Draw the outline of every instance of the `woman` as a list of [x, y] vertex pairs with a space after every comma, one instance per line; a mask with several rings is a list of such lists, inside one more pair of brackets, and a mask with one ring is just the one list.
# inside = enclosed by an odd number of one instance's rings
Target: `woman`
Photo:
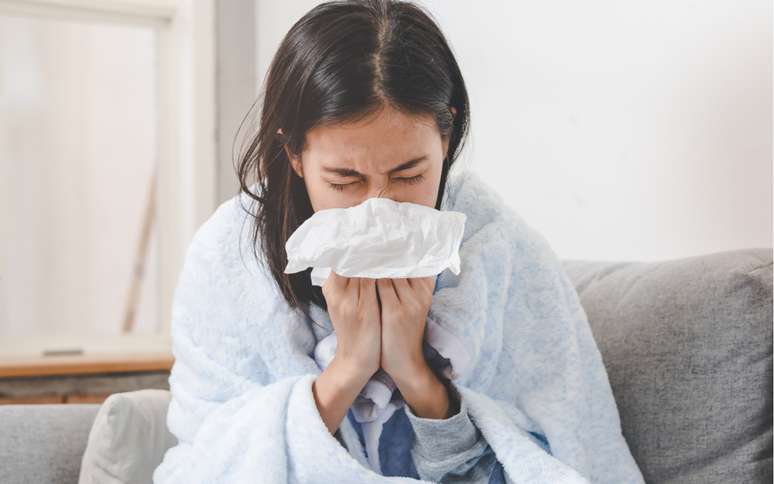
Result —
[[[332, 273], [322, 288], [311, 285], [310, 270], [286, 275], [285, 242], [297, 227], [319, 209], [351, 207], [377, 195], [445, 210], [451, 194], [450, 172], [467, 136], [471, 109], [461, 71], [441, 31], [426, 12], [410, 3], [387, 0], [327, 2], [312, 9], [289, 30], [273, 59], [266, 82], [259, 129], [250, 140], [239, 164], [240, 200], [255, 201], [249, 243], [266, 279], [272, 281], [260, 290], [239, 289], [256, 281], [224, 259], [225, 247], [241, 237], [226, 220], [224, 203], [194, 238], [175, 297], [173, 344], [176, 360], [170, 379], [172, 397], [167, 424], [179, 440], [154, 475], [154, 482], [231, 481], [251, 474], [257, 482], [344, 482], [331, 468], [351, 466], [352, 482], [380, 482], [378, 476], [400, 476], [435, 482], [533, 482], [567, 477], [566, 482], [586, 482], [594, 463], [559, 440], [551, 442], [537, 423], [547, 405], [534, 403], [534, 419], [510, 405], [504, 412], [531, 432], [519, 442], [534, 453], [535, 472], [516, 468], [512, 457], [506, 470], [468, 410], [475, 410], [482, 425], [486, 422], [496, 390], [481, 398], [442, 377], [426, 362], [423, 340], [429, 308], [439, 300], [440, 278], [388, 279], [348, 278]], [[386, 422], [378, 441], [378, 460], [368, 455], [364, 435], [349, 409], [363, 387], [380, 367], [392, 378], [405, 405]], [[483, 214], [518, 225], [512, 214], [500, 214], [481, 183], [472, 179], [461, 184], [452, 200], [475, 198]], [[320, 337], [335, 329], [338, 343], [334, 360], [321, 372], [309, 356]], [[609, 446], [622, 460], [608, 464], [625, 470], [608, 482], [642, 481], [622, 438]], [[598, 377], [605, 372], [584, 319], [583, 339]], [[574, 304], [566, 314], [582, 314], [565, 276], [550, 281]], [[606, 415], [613, 418], [612, 440], [621, 436], [609, 386], [604, 386]], [[506, 355], [502, 340], [493, 332], [476, 350]], [[330, 452], [330, 466], [308, 466], [320, 456], [305, 447], [305, 438], [319, 440], [318, 453]], [[321, 422], [340, 448], [334, 450], [323, 436], [302, 433]], [[499, 438], [488, 426], [487, 434], [498, 440], [498, 454], [504, 454], [516, 431]], [[268, 324], [259, 331], [246, 308], [250, 303]], [[310, 375], [311, 394], [300, 396], [298, 375]], [[495, 285], [498, 269], [482, 270], [480, 276]], [[481, 365], [475, 380], [480, 383], [495, 374]], [[281, 435], [271, 445], [259, 440], [271, 431]], [[568, 466], [551, 456], [554, 443], [561, 456], [567, 455]], [[571, 470], [571, 462], [585, 462], [589, 469]], [[235, 287], [232, 299], [225, 298], [226, 286]], [[555, 258], [543, 264], [557, 273]], [[508, 258], [510, 252], [486, 252]], [[530, 410], [528, 397], [518, 403]], [[511, 229], [498, 227], [495, 234]]]

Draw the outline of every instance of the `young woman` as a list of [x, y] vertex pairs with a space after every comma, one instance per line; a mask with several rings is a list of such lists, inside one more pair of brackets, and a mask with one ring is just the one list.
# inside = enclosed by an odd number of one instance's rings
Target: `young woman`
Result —
[[[328, 2], [313, 9], [291, 29], [271, 63], [260, 130], [244, 156], [239, 171], [242, 189], [250, 193], [250, 176], [257, 173], [263, 189], [255, 231], [266, 250], [271, 271], [290, 306], [314, 302], [328, 311], [339, 341], [334, 359], [312, 386], [320, 415], [332, 434], [347, 414], [354, 426], [358, 424], [348, 409], [371, 376], [381, 367], [392, 377], [409, 408], [397, 412], [386, 424], [379, 443], [390, 458], [381, 464], [383, 474], [419, 478], [417, 466], [428, 480], [443, 478], [443, 482], [502, 482], [502, 468], [466, 414], [460, 414], [458, 396], [428, 366], [423, 355], [423, 333], [436, 278], [390, 279], [345, 278], [333, 273], [322, 288], [310, 284], [310, 271], [285, 275], [287, 237], [313, 213], [321, 209], [350, 207], [376, 196], [440, 208], [449, 171], [463, 146], [470, 120], [468, 96], [460, 69], [440, 29], [423, 10], [411, 3], [376, 1], [368, 2]], [[421, 454], [410, 455], [413, 430], [426, 449], [445, 449], [432, 455], [435, 461], [444, 461], [444, 469], [432, 469], [434, 462], [414, 462]], [[407, 424], [406, 417], [413, 418], [413, 428]], [[453, 434], [455, 442], [445, 440]]]
[[[379, 476], [400, 476], [434, 482], [496, 483], [505, 482], [584, 482], [581, 472], [598, 482], [643, 482], [618, 428], [618, 417], [602, 363], [572, 287], [539, 238], [520, 243], [514, 235], [521, 221], [499, 212], [492, 194], [472, 179], [454, 191], [456, 207], [470, 207], [466, 257], [477, 259], [464, 270], [466, 279], [446, 279], [444, 287], [465, 281], [465, 288], [440, 301], [436, 277], [401, 279], [348, 278], [332, 273], [322, 288], [311, 285], [310, 270], [286, 275], [285, 244], [291, 234], [317, 210], [352, 207], [376, 196], [443, 209], [450, 196], [450, 172], [468, 134], [470, 108], [464, 80], [450, 47], [430, 15], [412, 3], [389, 0], [354, 0], [322, 3], [303, 16], [286, 34], [269, 68], [258, 127], [239, 157], [240, 198], [254, 202], [248, 242], [270, 285], [254, 286], [255, 277], [226, 252], [241, 236], [231, 219], [233, 200], [221, 206], [193, 240], [176, 294], [173, 315], [173, 348], [176, 358], [170, 381], [172, 395], [167, 424], [179, 441], [154, 474], [154, 482], [233, 482], [250, 475], [258, 482], [392, 482]], [[431, 303], [454, 306], [469, 292], [485, 307], [458, 306], [455, 315], [496, 328], [469, 345], [488, 365], [475, 366], [473, 378], [482, 393], [464, 390], [431, 367], [424, 354], [423, 339]], [[373, 454], [357, 466], [346, 452], [362, 460], [366, 440], [350, 409], [361, 389], [380, 368], [392, 378], [405, 404], [385, 423]], [[334, 360], [321, 372], [310, 355], [322, 335], [334, 329], [338, 340]], [[559, 328], [566, 346], [518, 346], [543, 331], [549, 334], [559, 321], [580, 325]], [[515, 279], [538, 296], [519, 306], [502, 288]], [[487, 426], [487, 434], [497, 440], [497, 456], [477, 423]], [[599, 405], [579, 388], [593, 383]], [[525, 387], [507, 394], [512, 382], [502, 381], [504, 374]], [[615, 462], [602, 466], [593, 461], [614, 455]], [[376, 451], [379, 456], [377, 469], [366, 469]], [[583, 355], [592, 373], [575, 363]], [[506, 319], [485, 304], [504, 308]], [[499, 221], [484, 227], [483, 218]], [[508, 470], [497, 457], [508, 458]]]

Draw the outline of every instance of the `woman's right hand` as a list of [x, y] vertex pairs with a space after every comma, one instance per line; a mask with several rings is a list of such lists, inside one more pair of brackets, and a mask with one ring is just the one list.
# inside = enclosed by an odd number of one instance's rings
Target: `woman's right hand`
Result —
[[335, 358], [346, 365], [365, 380], [369, 379], [380, 368], [381, 344], [381, 331], [380, 310], [377, 298], [376, 280], [369, 278], [344, 277], [332, 272], [321, 288], [325, 298], [329, 315], [336, 334], [337, 342]]

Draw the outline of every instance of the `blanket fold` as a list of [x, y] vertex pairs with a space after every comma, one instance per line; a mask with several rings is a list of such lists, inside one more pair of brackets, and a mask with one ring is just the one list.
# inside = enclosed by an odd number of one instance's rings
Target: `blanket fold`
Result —
[[[465, 172], [448, 178], [449, 191], [442, 208], [466, 213], [467, 221], [460, 251], [461, 271], [457, 276], [447, 269], [439, 275], [429, 314], [437, 325], [463, 342], [471, 360], [453, 380], [467, 402], [470, 417], [492, 448], [513, 483], [640, 483], [644, 481], [621, 432], [619, 415], [605, 369], [577, 293], [549, 244], [473, 173]], [[199, 229], [190, 243], [174, 297], [172, 316], [172, 348], [175, 359], [169, 379], [172, 396], [166, 423], [178, 440], [154, 473], [153, 483], [241, 482], [294, 483], [369, 483], [417, 481], [413, 479], [381, 476], [370, 468], [354, 429], [345, 417], [339, 429], [346, 448], [326, 429], [313, 399], [312, 384], [321, 371], [313, 356], [316, 344], [334, 331], [326, 312], [313, 304], [304, 309], [291, 309], [268, 274], [253, 260], [248, 216], [242, 209], [250, 200], [244, 194], [224, 202]], [[539, 433], [548, 441], [548, 452], [528, 434]]]

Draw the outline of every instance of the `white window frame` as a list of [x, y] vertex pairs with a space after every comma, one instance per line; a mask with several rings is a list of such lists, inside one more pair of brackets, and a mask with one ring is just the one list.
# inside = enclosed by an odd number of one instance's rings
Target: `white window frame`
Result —
[[102, 22], [149, 25], [157, 28], [158, 116], [157, 146], [158, 168], [155, 226], [159, 239], [160, 328], [160, 347], [169, 348], [172, 299], [187, 248], [196, 230], [215, 211], [217, 198], [217, 176], [215, 42], [215, 0], [0, 0], [0, 13]]

